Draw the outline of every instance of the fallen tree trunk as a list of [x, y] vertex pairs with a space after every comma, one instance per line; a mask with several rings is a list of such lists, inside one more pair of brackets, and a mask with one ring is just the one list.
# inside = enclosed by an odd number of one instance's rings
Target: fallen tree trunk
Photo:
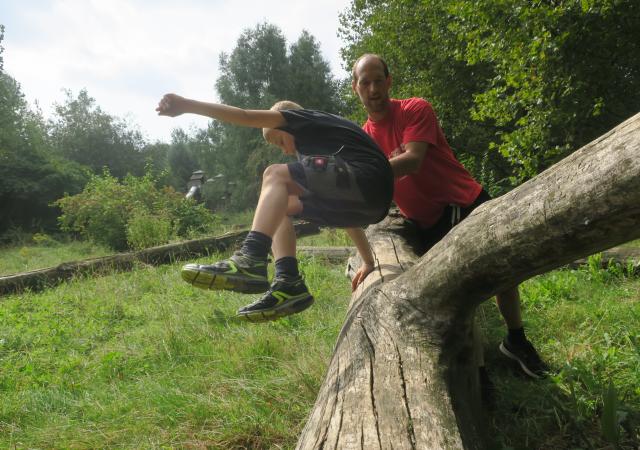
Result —
[[472, 326], [475, 309], [482, 301], [533, 276], [570, 263], [580, 258], [640, 237], [640, 113], [506, 195], [482, 205], [419, 260], [403, 237], [396, 217], [367, 230], [380, 267], [354, 294], [325, 378], [314, 406], [298, 442], [298, 449], [336, 448], [357, 449], [484, 449], [478, 411], [479, 403], [477, 371], [475, 365]]
[[[356, 253], [356, 248], [343, 246], [333, 247], [324, 247], [302, 246], [297, 249], [298, 255], [303, 255], [318, 258], [323, 258], [332, 263], [340, 263], [349, 260], [347, 268], [347, 275], [352, 279], [359, 264]], [[628, 267], [635, 273], [640, 272], [640, 248], [636, 247], [615, 247], [590, 256], [599, 255], [599, 264], [600, 268], [605, 269], [611, 264]], [[574, 269], [589, 264], [589, 257], [584, 258], [580, 258], [568, 264], [567, 267]]]
[[[41, 290], [77, 276], [86, 274], [93, 275], [111, 273], [118, 270], [122, 271], [131, 270], [139, 263], [154, 265], [172, 263], [178, 260], [200, 257], [213, 253], [222, 251], [240, 244], [249, 231], [243, 231], [227, 233], [221, 236], [191, 240], [149, 248], [135, 252], [124, 253], [79, 261], [66, 262], [53, 267], [0, 277], [0, 295], [5, 295], [20, 292], [26, 289], [34, 291]], [[320, 233], [317, 225], [306, 222], [295, 223], [295, 228], [297, 236], [305, 236]]]

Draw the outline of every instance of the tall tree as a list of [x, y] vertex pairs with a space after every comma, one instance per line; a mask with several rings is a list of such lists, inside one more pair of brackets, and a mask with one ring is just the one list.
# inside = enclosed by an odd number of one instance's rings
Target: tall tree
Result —
[[215, 83], [220, 100], [224, 103], [240, 107], [258, 107], [269, 108], [274, 101], [285, 98], [287, 93], [288, 73], [288, 64], [286, 48], [286, 40], [279, 28], [271, 24], [263, 23], [258, 25], [253, 29], [246, 29], [238, 39], [235, 49], [228, 55], [224, 53], [220, 55], [220, 69], [222, 74]]
[[[236, 46], [230, 54], [222, 54], [220, 58], [221, 75], [216, 82], [216, 88], [221, 102], [245, 108], [270, 108], [276, 101], [286, 99], [296, 101], [305, 107], [337, 112], [339, 103], [336, 84], [330, 72], [329, 65], [321, 56], [318, 42], [306, 30], [287, 52], [287, 42], [280, 29], [274, 25], [263, 23], [251, 29], [245, 30], [239, 38]], [[216, 167], [210, 173], [221, 173], [224, 177], [218, 182], [225, 185], [223, 190], [228, 193], [234, 206], [240, 208], [252, 206], [257, 198], [262, 173], [268, 164], [284, 160], [280, 151], [264, 143], [260, 130], [214, 123], [209, 128], [206, 136], [200, 136], [202, 142], [208, 142], [211, 146], [210, 154], [215, 156], [207, 159], [208, 167]], [[200, 151], [201, 162], [204, 156]]]
[[61, 156], [89, 167], [96, 174], [102, 173], [105, 166], [114, 176], [122, 177], [130, 173], [134, 175], [142, 175], [144, 171], [144, 160], [141, 151], [144, 146], [144, 141], [140, 133], [129, 124], [124, 121], [106, 113], [95, 103], [95, 99], [89, 96], [86, 90], [81, 90], [75, 99], [71, 91], [66, 91], [66, 98], [64, 103], [55, 106], [56, 116], [50, 122], [50, 133], [53, 144], [56, 150]]
[[49, 205], [58, 198], [66, 192], [75, 193], [80, 191], [87, 178], [86, 174], [80, 166], [58, 157], [51, 152], [46, 136], [44, 122], [40, 114], [29, 109], [18, 83], [4, 72], [0, 72], [0, 140], [0, 234], [12, 226], [16, 226], [34, 229], [55, 227], [58, 212]]
[[513, 164], [516, 183], [534, 175], [636, 112], [640, 99], [640, 4], [634, 0], [586, 0], [579, 2], [531, 2], [524, 0], [512, 0], [501, 2], [483, 0], [471, 2], [444, 2], [450, 19], [445, 27], [439, 26], [441, 39], [453, 38], [458, 59], [471, 66], [490, 65], [494, 73], [486, 82], [485, 88], [474, 96], [472, 116], [475, 120], [492, 123], [499, 127], [501, 134], [493, 140], [493, 146]]
[[308, 31], [304, 30], [297, 41], [291, 45], [288, 58], [289, 66], [288, 74], [289, 78], [287, 93], [290, 100], [297, 102], [306, 108], [320, 110], [333, 113], [339, 113], [338, 109], [339, 105], [337, 85], [331, 72], [329, 64], [322, 56], [320, 50], [320, 43]]

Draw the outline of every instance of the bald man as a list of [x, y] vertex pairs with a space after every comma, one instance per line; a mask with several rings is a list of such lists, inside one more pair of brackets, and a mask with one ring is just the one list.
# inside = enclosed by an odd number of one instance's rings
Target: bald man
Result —
[[[376, 141], [389, 160], [395, 177], [394, 200], [407, 220], [407, 226], [420, 237], [425, 253], [438, 242], [457, 224], [468, 216], [475, 207], [492, 198], [456, 158], [447, 141], [432, 107], [428, 102], [420, 98], [392, 99], [389, 94], [392, 83], [387, 64], [379, 55], [365, 54], [355, 62], [352, 72], [352, 89], [359, 97], [368, 114], [368, 119], [362, 128]], [[501, 352], [517, 363], [525, 374], [534, 379], [542, 377], [549, 370], [525, 335], [521, 315], [520, 300], [517, 286], [496, 295], [497, 304], [508, 328], [508, 333], [499, 346]], [[487, 374], [481, 366], [481, 378]]]

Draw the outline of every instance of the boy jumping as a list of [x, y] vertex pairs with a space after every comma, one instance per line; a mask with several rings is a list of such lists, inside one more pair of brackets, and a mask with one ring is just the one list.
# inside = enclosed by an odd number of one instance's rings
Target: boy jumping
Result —
[[[345, 228], [355, 245], [363, 262], [351, 283], [354, 290], [374, 268], [374, 259], [362, 227], [382, 220], [387, 213], [393, 193], [393, 174], [388, 161], [376, 144], [359, 126], [343, 118], [323, 112], [303, 109], [295, 103], [287, 101], [278, 102], [269, 110], [246, 110], [226, 105], [196, 101], [168, 93], [161, 100], [156, 110], [158, 114], [173, 117], [186, 113], [193, 113], [237, 125], [261, 128], [266, 141], [279, 147], [284, 153], [299, 158], [293, 163], [271, 165], [264, 171], [261, 192], [251, 228], [240, 249], [229, 258], [211, 265], [187, 264], [182, 268], [182, 278], [196, 287], [207, 289], [224, 289], [245, 293], [266, 293], [256, 301], [238, 310], [237, 316], [249, 321], [268, 321], [303, 311], [313, 303], [313, 298], [299, 273], [296, 256], [296, 238], [291, 217], [298, 217], [326, 226]], [[272, 284], [268, 282], [267, 274], [268, 252], [271, 247], [275, 262], [275, 274]]]

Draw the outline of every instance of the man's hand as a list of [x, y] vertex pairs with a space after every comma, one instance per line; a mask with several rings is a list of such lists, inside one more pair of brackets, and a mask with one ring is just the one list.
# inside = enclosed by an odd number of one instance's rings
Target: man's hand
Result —
[[431, 145], [425, 142], [408, 142], [392, 152], [389, 161], [396, 179], [413, 174], [418, 173], [421, 167], [426, 153]]
[[179, 96], [175, 94], [166, 94], [160, 101], [156, 111], [158, 111], [158, 115], [164, 116], [175, 117], [180, 115], [186, 112], [184, 106], [186, 102], [184, 97]]
[[374, 265], [370, 264], [363, 263], [358, 270], [354, 276], [352, 280], [352, 291], [355, 291], [358, 285], [362, 283], [365, 279], [374, 269]]

